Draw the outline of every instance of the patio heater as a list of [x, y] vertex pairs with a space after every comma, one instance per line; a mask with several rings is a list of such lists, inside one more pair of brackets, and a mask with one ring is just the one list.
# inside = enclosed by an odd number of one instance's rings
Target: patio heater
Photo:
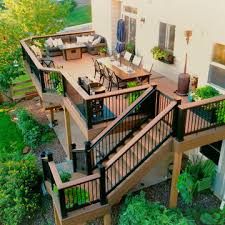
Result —
[[[187, 51], [186, 49], [185, 61], [184, 72], [180, 74], [179, 73], [178, 82], [178, 88], [176, 92], [177, 95], [182, 96], [187, 96], [189, 91], [190, 80], [190, 76], [187, 72], [187, 62], [188, 56]], [[188, 49], [188, 45], [190, 40], [190, 38], [192, 35], [192, 31], [188, 30], [189, 31], [185, 31], [185, 36], [187, 45], [187, 49]]]

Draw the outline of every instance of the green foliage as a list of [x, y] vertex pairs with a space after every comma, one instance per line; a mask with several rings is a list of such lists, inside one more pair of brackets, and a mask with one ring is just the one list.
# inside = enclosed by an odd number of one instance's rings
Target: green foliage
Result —
[[191, 204], [193, 200], [193, 196], [195, 188], [195, 184], [193, 179], [191, 175], [186, 171], [179, 176], [179, 178], [177, 184], [177, 189], [178, 189], [185, 204]]
[[99, 47], [99, 52], [102, 53], [107, 53], [107, 47], [101, 47], [100, 49]]
[[[18, 128], [16, 124], [12, 121], [11, 120], [10, 116], [5, 112], [0, 112], [0, 137], [4, 137], [5, 138], [0, 138], [0, 162], [4, 162], [8, 160], [19, 159], [21, 155], [22, 150], [25, 146], [21, 132]], [[9, 107], [9, 105], [3, 105], [1, 106], [5, 108], [4, 109]]]
[[85, 5], [87, 6], [82, 6], [74, 8], [71, 10], [70, 11], [65, 18], [65, 25], [68, 26], [73, 26], [82, 24], [89, 23], [92, 21], [91, 10], [91, 6], [89, 5]]
[[182, 215], [182, 213], [177, 210], [174, 210], [168, 209], [162, 205], [158, 203], [152, 203], [146, 200], [145, 196], [143, 192], [136, 196], [129, 196], [126, 198], [124, 206], [120, 214], [119, 219], [119, 225], [158, 225], [188, 225], [189, 221]]
[[63, 86], [62, 80], [60, 75], [58, 74], [60, 73], [54, 72], [50, 72], [49, 75], [51, 81], [53, 85], [53, 86], [58, 94], [61, 95], [62, 95], [64, 91]]
[[[140, 97], [141, 93], [140, 91], [135, 91], [137, 92], [130, 93], [128, 97], [129, 97], [128, 100], [128, 104], [131, 105], [136, 99]], [[127, 82], [127, 87], [130, 88], [138, 86], [138, 82], [132, 81], [134, 82]]]
[[178, 179], [177, 186], [179, 192], [185, 204], [192, 204], [193, 198], [197, 193], [199, 191], [204, 190], [210, 188], [210, 184], [211, 185], [216, 172], [216, 167], [214, 163], [210, 160], [203, 160], [199, 157], [195, 157], [197, 158], [193, 158], [193, 160], [189, 161], [189, 162], [184, 172], [180, 175]]
[[69, 188], [65, 190], [66, 206], [66, 208], [72, 208], [77, 205], [81, 205], [85, 204], [89, 202], [89, 194], [85, 189], [77, 187], [73, 187], [75, 188]]
[[157, 47], [152, 48], [151, 51], [152, 54], [154, 59], [157, 60], [162, 59], [166, 59], [169, 55], [169, 53], [168, 52], [164, 50], [159, 47], [155, 46]]
[[37, 122], [27, 110], [23, 109], [17, 109], [15, 113], [16, 113], [17, 119], [18, 119], [17, 124], [23, 135], [24, 141], [25, 143], [33, 149], [37, 148], [40, 144], [48, 142], [52, 140], [54, 136], [54, 135], [48, 126], [42, 125]]
[[213, 97], [218, 96], [220, 95], [219, 91], [218, 91], [214, 88], [212, 86], [206, 85], [201, 87], [200, 87], [196, 89], [193, 95], [193, 99], [196, 101], [204, 99], [212, 98]]
[[56, 1], [46, 0], [19, 0], [19, 2], [15, 2], [14, 0], [5, 0], [4, 2], [5, 10], [0, 11], [0, 80], [0, 89], [5, 92], [6, 92], [12, 83], [13, 80], [17, 77], [24, 74], [24, 69], [22, 61], [22, 54], [19, 41], [22, 39], [31, 35], [42, 35], [47, 34], [54, 33], [58, 31], [64, 27], [64, 22], [63, 18], [67, 15], [72, 6], [71, 5], [71, 1], [65, 1], [59, 5]]
[[225, 223], [225, 209], [223, 210], [217, 210], [213, 212], [210, 213], [208, 212], [203, 213], [200, 218], [201, 222], [206, 225], [224, 225]]
[[39, 196], [40, 182], [41, 180], [35, 157], [30, 154], [19, 161], [9, 161], [0, 163], [0, 209], [0, 223], [7, 225], [17, 225], [22, 224], [23, 219], [31, 219], [32, 216], [38, 208], [39, 200], [40, 194]]
[[216, 111], [217, 123], [222, 124], [224, 124], [225, 122], [225, 101], [221, 101], [219, 105], [217, 105]]
[[70, 181], [71, 177], [72, 177], [70, 173], [63, 171], [60, 173], [59, 174], [61, 179], [63, 183]]
[[135, 54], [135, 44], [132, 42], [130, 42], [125, 45], [125, 50], [131, 53], [131, 54]]

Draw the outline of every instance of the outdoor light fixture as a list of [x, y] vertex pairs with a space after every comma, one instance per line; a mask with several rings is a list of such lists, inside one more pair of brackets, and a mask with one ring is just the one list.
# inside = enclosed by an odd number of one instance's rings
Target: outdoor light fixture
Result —
[[186, 30], [184, 33], [185, 38], [186, 38], [187, 44], [188, 46], [191, 36], [192, 38], [192, 31], [190, 30]]

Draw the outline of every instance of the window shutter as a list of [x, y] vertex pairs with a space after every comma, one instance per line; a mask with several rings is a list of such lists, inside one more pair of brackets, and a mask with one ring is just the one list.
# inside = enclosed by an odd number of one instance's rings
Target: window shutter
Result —
[[160, 21], [159, 34], [159, 47], [163, 49], [165, 49], [166, 45], [165, 47], [166, 33], [166, 24], [161, 22]]
[[175, 26], [173, 25], [170, 26], [169, 37], [169, 42], [168, 49], [172, 51], [174, 50], [175, 35]]

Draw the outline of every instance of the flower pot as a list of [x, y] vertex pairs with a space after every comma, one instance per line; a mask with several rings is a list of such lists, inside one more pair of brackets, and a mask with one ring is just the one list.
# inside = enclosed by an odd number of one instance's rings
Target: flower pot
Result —
[[99, 52], [99, 55], [102, 57], [106, 57], [106, 53], [104, 52]]
[[164, 63], [169, 64], [174, 64], [174, 58], [176, 58], [172, 55], [170, 55], [165, 59], [166, 58], [158, 59], [158, 60]]

